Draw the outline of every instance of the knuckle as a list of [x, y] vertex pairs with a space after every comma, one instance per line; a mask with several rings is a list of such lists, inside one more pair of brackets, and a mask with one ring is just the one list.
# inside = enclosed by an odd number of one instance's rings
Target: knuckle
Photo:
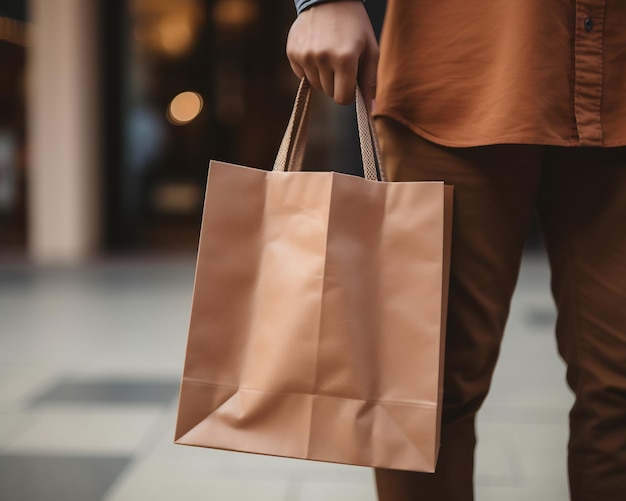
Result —
[[313, 64], [317, 61], [318, 57], [316, 52], [312, 50], [306, 50], [308, 51], [304, 51], [301, 55], [303, 61], [308, 64]]
[[299, 56], [298, 52], [293, 49], [289, 47], [287, 47], [286, 54], [289, 60], [292, 61], [298, 61], [299, 59], [298, 55]]
[[286, 54], [289, 60], [295, 62], [300, 63], [304, 61], [304, 54], [300, 47], [296, 44], [288, 44], [286, 48]]
[[335, 61], [337, 66], [341, 68], [348, 68], [355, 65], [356, 57], [353, 51], [345, 51], [337, 54]]
[[332, 59], [332, 55], [330, 50], [326, 48], [319, 48], [312, 51], [311, 56], [318, 64], [323, 65], [327, 65]]

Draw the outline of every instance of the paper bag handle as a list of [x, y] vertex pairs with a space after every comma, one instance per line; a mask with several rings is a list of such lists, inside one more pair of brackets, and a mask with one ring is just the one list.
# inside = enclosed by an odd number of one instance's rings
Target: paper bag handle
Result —
[[[307, 80], [303, 78], [298, 89], [293, 110], [273, 167], [273, 171], [296, 171], [301, 169], [306, 143], [310, 107], [311, 87]], [[380, 149], [372, 118], [368, 112], [361, 91], [357, 85], [356, 90], [356, 110], [364, 177], [370, 180], [379, 180], [379, 175], [382, 182], [388, 180], [381, 160]]]

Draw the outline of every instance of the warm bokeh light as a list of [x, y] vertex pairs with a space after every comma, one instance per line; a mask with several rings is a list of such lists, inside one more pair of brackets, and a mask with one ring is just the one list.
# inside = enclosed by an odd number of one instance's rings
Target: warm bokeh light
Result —
[[189, 52], [195, 42], [196, 36], [204, 20], [204, 10], [199, 0], [133, 0], [131, 4], [135, 25], [133, 29], [135, 38], [142, 48], [172, 57], [180, 57]]
[[214, 7], [213, 14], [214, 20], [218, 26], [226, 28], [243, 28], [253, 23], [257, 18], [259, 14], [259, 6], [254, 0], [219, 0]]
[[155, 187], [152, 193], [152, 207], [156, 210], [162, 213], [183, 215], [188, 214], [195, 214], [202, 206], [203, 196], [203, 192], [197, 184], [172, 183], [168, 183]]
[[191, 26], [183, 16], [177, 17], [173, 16], [169, 19], [166, 19], [161, 22], [159, 27], [160, 41], [163, 48], [166, 52], [172, 55], [182, 54], [188, 50], [192, 43], [193, 37]]
[[187, 91], [179, 94], [172, 100], [169, 106], [167, 115], [170, 122], [176, 125], [183, 125], [189, 123], [199, 115], [203, 107], [203, 98], [196, 92]]

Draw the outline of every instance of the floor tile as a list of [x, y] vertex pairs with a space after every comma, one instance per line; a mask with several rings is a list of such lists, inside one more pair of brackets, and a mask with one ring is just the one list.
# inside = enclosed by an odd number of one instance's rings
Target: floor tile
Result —
[[525, 313], [527, 324], [536, 327], [553, 328], [556, 323], [556, 313], [555, 309], [544, 304], [537, 306], [532, 306], [526, 309]]
[[86, 405], [103, 404], [126, 405], [165, 405], [178, 396], [180, 384], [179, 380], [134, 380], [118, 378], [111, 378], [102, 380], [63, 380], [56, 383], [39, 394], [29, 404], [36, 407], [47, 404], [75, 404]]
[[568, 427], [564, 425], [535, 424], [531, 426], [525, 425], [518, 425], [515, 432], [511, 437], [512, 446], [518, 451], [521, 466], [527, 478], [534, 480], [543, 479], [563, 485], [567, 485], [567, 451]]
[[[105, 496], [105, 500], [251, 500], [294, 501], [314, 499], [369, 500], [373, 494], [373, 481], [370, 469], [173, 445], [178, 386], [185, 353], [194, 262], [140, 261], [123, 263], [101, 263], [76, 269], [42, 271], [27, 267], [5, 274], [0, 269], [0, 452], [17, 459], [15, 469], [32, 454], [48, 465], [51, 454], [59, 454], [60, 468], [68, 456], [133, 458]], [[567, 500], [566, 457], [567, 413], [573, 399], [565, 383], [565, 368], [558, 355], [554, 335], [555, 312], [549, 289], [549, 274], [545, 256], [525, 256], [490, 394], [478, 418], [479, 444], [477, 452], [477, 501], [563, 501]], [[62, 499], [83, 501], [88, 494], [76, 487], [77, 498], [64, 490]], [[66, 476], [47, 466], [42, 469]]]
[[45, 408], [32, 413], [30, 426], [5, 444], [5, 451], [22, 454], [40, 454], [45, 455], [58, 454], [65, 455], [130, 454], [140, 446], [161, 411], [144, 407], [120, 409], [116, 407], [86, 408], [65, 406], [60, 408]]
[[31, 370], [25, 367], [21, 367], [13, 369], [5, 365], [0, 372], [0, 412], [15, 411], [27, 406], [28, 402], [39, 392], [44, 388], [49, 385], [57, 373], [57, 369], [43, 370], [40, 368], [34, 368]]
[[314, 480], [323, 480], [360, 482], [365, 478], [370, 478], [370, 469], [364, 467], [323, 462], [269, 456], [226, 451], [216, 451], [215, 454], [220, 456], [219, 467], [224, 474], [233, 473], [244, 476], [266, 476], [266, 475], [303, 477]]
[[520, 463], [520, 459], [517, 454], [511, 443], [507, 438], [491, 433], [479, 424], [478, 429], [478, 433], [479, 452], [476, 456], [476, 485], [483, 485], [510, 486], [518, 486], [524, 483]]
[[246, 500], [261, 501], [284, 501], [288, 491], [288, 482], [286, 478], [258, 477], [253, 478], [237, 475], [216, 474], [212, 468], [213, 464], [200, 461], [186, 462], [182, 463], [176, 459], [160, 457], [162, 458], [147, 458], [131, 466], [112, 488], [104, 499], [106, 501], [167, 501], [174, 500], [197, 501], [242, 501]]
[[553, 424], [563, 426], [567, 424], [568, 420], [568, 405], [562, 405], [558, 407], [552, 401], [550, 406], [537, 406], [524, 405], [524, 402], [518, 402], [516, 406], [511, 405], [507, 406], [499, 405], [486, 405], [481, 409], [480, 414], [479, 422], [486, 423], [509, 423], [513, 424], [520, 423]]
[[20, 412], [0, 412], [0, 452], [5, 444], [12, 441], [16, 435], [22, 433], [29, 423], [31, 417]]
[[128, 465], [130, 458], [121, 456], [98, 457], [42, 456], [0, 455], [0, 499], [9, 501], [100, 501], [113, 482]]
[[316, 480], [317, 481], [305, 481], [301, 483], [299, 495], [296, 500], [301, 501], [376, 501], [377, 497], [373, 473], [370, 474], [367, 480], [360, 482], [332, 482]]
[[[503, 486], [549, 486], [563, 490], [567, 488], [566, 454], [567, 428], [560, 425], [555, 425], [519, 423], [515, 424], [479, 423], [479, 444], [477, 466], [478, 484], [482, 485]], [[506, 460], [512, 473], [513, 482], [509, 484], [488, 481], [497, 468], [489, 458], [489, 449], [493, 448], [496, 443], [502, 452], [502, 461]]]
[[544, 485], [533, 485], [521, 487], [489, 486], [477, 486], [476, 493], [476, 501], [569, 501], [567, 490], [563, 490], [560, 486], [546, 484]]

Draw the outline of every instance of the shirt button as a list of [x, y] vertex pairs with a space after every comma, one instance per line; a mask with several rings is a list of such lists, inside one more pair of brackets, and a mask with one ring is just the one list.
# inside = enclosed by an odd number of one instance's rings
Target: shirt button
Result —
[[593, 21], [590, 19], [592, 18], [586, 18], [584, 21], [584, 27], [587, 32], [591, 32], [593, 28]]

